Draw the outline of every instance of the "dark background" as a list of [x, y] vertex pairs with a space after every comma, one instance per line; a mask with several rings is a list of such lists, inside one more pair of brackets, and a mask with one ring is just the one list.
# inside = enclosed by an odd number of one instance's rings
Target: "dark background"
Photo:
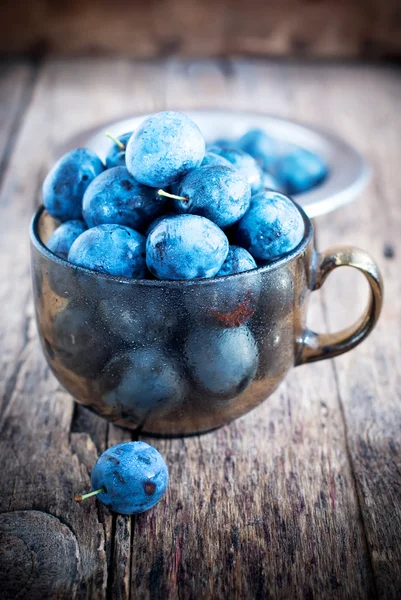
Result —
[[304, 56], [339, 58], [394, 59], [401, 57], [401, 0], [170, 0], [67, 0], [63, 2], [47, 0], [2, 2], [0, 9], [0, 53], [27, 53], [39, 55], [50, 53], [75, 54], [120, 54], [140, 58], [149, 58], [173, 55], [194, 57], [235, 55]]

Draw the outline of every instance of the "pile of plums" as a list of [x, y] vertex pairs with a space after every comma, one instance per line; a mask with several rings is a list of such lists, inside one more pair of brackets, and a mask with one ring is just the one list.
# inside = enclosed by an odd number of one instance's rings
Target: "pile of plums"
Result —
[[284, 153], [277, 152], [277, 143], [260, 129], [250, 130], [238, 141], [217, 140], [207, 149], [201, 132], [195, 123], [185, 115], [177, 112], [162, 112], [147, 118], [135, 132], [128, 132], [115, 139], [104, 164], [96, 154], [87, 149], [76, 149], [63, 156], [50, 171], [43, 184], [43, 203], [48, 212], [62, 223], [47, 242], [48, 248], [57, 255], [77, 265], [108, 274], [132, 278], [155, 278], [163, 280], [185, 280], [228, 275], [248, 270], [275, 260], [293, 249], [302, 240], [304, 229], [302, 216], [291, 199], [284, 194], [296, 194], [319, 184], [327, 174], [327, 167], [320, 158], [306, 150], [296, 147]]
[[[321, 182], [327, 170], [320, 158], [298, 148], [280, 155], [273, 139], [261, 130], [248, 131], [239, 141], [216, 141], [208, 149], [197, 125], [183, 113], [163, 112], [147, 118], [136, 130], [115, 138], [104, 163], [90, 149], [75, 149], [61, 158], [47, 176], [43, 185], [43, 203], [48, 212], [61, 223], [47, 242], [48, 248], [59, 257], [97, 272], [133, 279], [184, 280], [206, 279], [201, 285], [122, 285], [116, 278], [88, 277], [82, 270], [60, 268], [58, 261], [48, 263], [50, 287], [59, 296], [70, 299], [53, 318], [44, 346], [50, 361], [58, 359], [70, 372], [95, 382], [103, 403], [116, 419], [144, 423], [149, 414], [166, 414], [171, 408], [191, 403], [201, 415], [243, 392], [255, 378], [268, 377], [272, 355], [288, 341], [288, 353], [294, 350], [292, 324], [284, 319], [292, 304], [293, 280], [284, 268], [272, 279], [255, 268], [273, 262], [295, 248], [304, 238], [304, 220], [296, 204], [284, 192], [296, 193]], [[224, 277], [248, 270], [246, 277]]]

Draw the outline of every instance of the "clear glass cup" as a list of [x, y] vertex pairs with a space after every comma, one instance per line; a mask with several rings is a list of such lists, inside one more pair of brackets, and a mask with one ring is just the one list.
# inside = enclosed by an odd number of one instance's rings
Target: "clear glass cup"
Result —
[[[134, 280], [106, 275], [75, 266], [51, 253], [44, 245], [58, 224], [41, 206], [33, 219], [31, 229], [31, 250], [33, 287], [38, 330], [45, 356], [54, 374], [77, 401], [118, 425], [158, 435], [183, 435], [204, 432], [227, 423], [255, 407], [272, 393], [293, 366], [334, 356], [352, 348], [366, 337], [378, 319], [382, 300], [382, 282], [377, 266], [365, 252], [351, 247], [336, 248], [319, 255], [314, 249], [312, 223], [300, 208], [305, 224], [305, 235], [299, 246], [280, 260], [252, 271], [226, 277], [189, 281]], [[310, 292], [319, 287], [332, 269], [342, 265], [353, 266], [364, 273], [370, 285], [371, 297], [366, 311], [354, 326], [342, 332], [322, 335], [311, 332], [305, 325]]]

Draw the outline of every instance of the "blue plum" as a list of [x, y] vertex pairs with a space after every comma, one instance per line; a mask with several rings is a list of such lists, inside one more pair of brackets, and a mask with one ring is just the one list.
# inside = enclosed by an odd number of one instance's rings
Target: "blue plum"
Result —
[[146, 248], [146, 260], [148, 268], [158, 279], [179, 280], [213, 277], [220, 269], [228, 253], [228, 241], [226, 235], [211, 221], [201, 216], [195, 215], [179, 215], [167, 219], [161, 220], [151, 232], [147, 239]]
[[133, 418], [140, 424], [144, 424], [147, 416], [151, 413], [153, 418], [156, 411], [160, 414], [165, 413], [185, 397], [187, 390], [187, 383], [180, 371], [178, 362], [158, 348], [159, 340], [154, 346], [145, 348], [134, 348], [114, 357], [105, 368], [100, 385], [103, 392], [103, 399], [113, 410], [114, 414], [119, 418], [126, 416]]
[[276, 160], [278, 152], [277, 144], [276, 140], [267, 134], [263, 130], [255, 128], [250, 130], [241, 137], [238, 143], [239, 148], [253, 157], [263, 169], [268, 170], [273, 166]]
[[119, 166], [126, 166], [125, 157], [126, 147], [129, 140], [133, 132], [128, 132], [115, 138], [119, 142], [118, 144], [115, 142], [113, 137], [106, 133], [114, 142], [112, 146], [107, 154], [105, 163], [107, 168], [111, 168]]
[[64, 259], [67, 259], [70, 248], [73, 243], [87, 228], [86, 224], [80, 220], [72, 220], [61, 224], [54, 232], [46, 243], [47, 248], [58, 256]]
[[249, 329], [245, 326], [234, 328], [224, 329], [216, 327], [195, 327], [190, 330], [184, 351], [187, 364], [194, 379], [206, 391], [221, 397], [230, 398], [243, 392], [253, 379], [256, 373], [258, 365], [258, 352], [255, 340]]
[[93, 179], [103, 172], [105, 167], [97, 155], [91, 151], [83, 148], [78, 148], [64, 155], [53, 167], [45, 178], [42, 188], [43, 203], [47, 211], [55, 218], [63, 222], [71, 220], [82, 219], [82, 199], [86, 189]]
[[207, 218], [221, 227], [228, 227], [237, 221], [244, 215], [250, 204], [251, 192], [249, 184], [243, 176], [231, 167], [220, 166], [216, 165], [201, 167], [192, 171], [181, 180], [177, 187], [177, 196], [184, 198], [173, 201], [178, 212], [196, 214]]
[[88, 187], [83, 197], [83, 216], [89, 227], [105, 224], [120, 224], [139, 231], [144, 229], [163, 211], [166, 204], [166, 199], [158, 195], [156, 190], [138, 183], [122, 165], [107, 170], [96, 178]]
[[211, 151], [208, 151], [205, 155], [205, 156], [201, 164], [202, 168], [204, 166], [210, 166], [221, 165], [229, 167], [231, 166], [231, 163], [226, 159], [222, 156]]
[[239, 273], [257, 268], [257, 264], [251, 254], [243, 248], [234, 245], [230, 245], [227, 257], [221, 268], [217, 274], [218, 277]]
[[253, 197], [250, 208], [243, 218], [236, 224], [236, 239], [239, 245], [245, 248], [257, 259], [264, 261], [272, 261], [282, 256], [295, 248], [302, 240], [304, 233], [304, 223], [302, 215], [295, 204], [288, 197], [276, 192], [263, 191]]
[[205, 142], [197, 125], [188, 117], [181, 113], [169, 111], [156, 114], [147, 118], [132, 135], [127, 145], [126, 154], [126, 166], [134, 178], [141, 183], [153, 187], [166, 187], [176, 182], [188, 172], [194, 168], [199, 167], [205, 155]]
[[297, 148], [290, 153], [283, 156], [278, 160], [275, 169], [275, 175], [280, 184], [288, 194], [297, 194], [305, 192], [321, 183], [327, 175], [328, 171], [327, 165], [323, 159], [317, 155], [303, 148]]
[[142, 441], [122, 443], [107, 449], [98, 459], [91, 473], [91, 485], [94, 490], [104, 489], [98, 496], [99, 500], [112, 511], [123, 514], [135, 514], [144, 512], [154, 506], [163, 497], [168, 485], [168, 471], [166, 463], [160, 453], [153, 447]]
[[72, 263], [92, 270], [117, 276], [137, 278], [144, 278], [146, 273], [145, 252], [145, 237], [134, 230], [121, 225], [105, 224], [90, 229], [81, 234], [74, 242], [69, 252], [68, 259]]
[[227, 160], [248, 182], [251, 188], [252, 194], [260, 190], [262, 186], [262, 173], [261, 169], [253, 157], [239, 149], [231, 148], [216, 148], [210, 148], [210, 152], [217, 154]]

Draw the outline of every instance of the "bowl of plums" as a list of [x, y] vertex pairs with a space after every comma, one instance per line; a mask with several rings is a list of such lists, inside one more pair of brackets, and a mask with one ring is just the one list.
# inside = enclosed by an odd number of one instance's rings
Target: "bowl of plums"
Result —
[[[369, 334], [379, 317], [382, 299], [382, 281], [377, 266], [365, 251], [345, 245], [319, 253], [314, 247], [312, 217], [351, 200], [367, 179], [367, 168], [361, 156], [342, 140], [302, 125], [269, 117], [213, 111], [166, 112], [135, 117], [82, 137], [83, 143], [63, 154], [48, 173], [42, 187], [42, 203], [31, 224], [32, 276], [38, 329], [44, 354], [55, 376], [77, 401], [118, 425], [156, 435], [186, 435], [207, 431], [230, 422], [258, 405], [272, 393], [293, 366], [335, 356], [353, 348]], [[364, 313], [354, 325], [337, 333], [321, 334], [311, 331], [306, 325], [309, 294], [320, 287], [329, 273], [338, 266], [351, 266], [366, 275], [371, 295]]]

